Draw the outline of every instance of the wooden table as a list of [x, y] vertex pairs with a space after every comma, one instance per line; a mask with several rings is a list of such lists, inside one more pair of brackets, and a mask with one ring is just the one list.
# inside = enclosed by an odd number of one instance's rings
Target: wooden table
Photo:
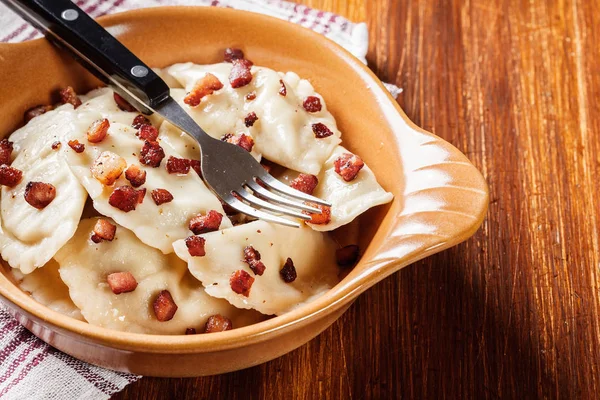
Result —
[[193, 379], [144, 379], [128, 387], [117, 399], [179, 398], [242, 399], [251, 398], [351, 399], [426, 398], [595, 398], [600, 392], [600, 307], [599, 277], [600, 163], [600, 3], [594, 0], [473, 1], [393, 0], [307, 0], [303, 3], [341, 13], [356, 21], [367, 20], [371, 36], [369, 63], [383, 81], [394, 82], [405, 90], [398, 100], [412, 121], [456, 145], [479, 167], [489, 181], [491, 192], [490, 212], [481, 230], [468, 242], [404, 269], [361, 296], [343, 317], [314, 341], [281, 358], [258, 367], [221, 376]]

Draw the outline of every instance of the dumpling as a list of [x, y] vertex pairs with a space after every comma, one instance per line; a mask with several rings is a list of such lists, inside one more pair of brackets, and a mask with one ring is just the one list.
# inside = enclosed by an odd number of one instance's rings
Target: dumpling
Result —
[[[187, 271], [186, 264], [174, 255], [165, 255], [139, 241], [133, 233], [117, 224], [115, 238], [111, 241], [104, 241], [97, 244], [90, 240], [90, 235], [98, 218], [82, 220], [74, 238], [55, 256], [60, 266], [59, 271], [62, 279], [69, 288], [70, 296], [88, 322], [94, 325], [123, 331], [154, 334], [184, 334], [187, 328], [194, 328], [201, 333], [208, 317], [217, 314], [227, 317], [233, 322], [233, 327], [239, 327], [258, 322], [263, 318], [258, 313], [234, 308], [226, 301], [209, 296], [198, 281]], [[168, 290], [178, 308], [171, 320], [162, 322], [157, 319], [152, 306], [159, 293], [164, 290]], [[116, 272], [130, 272], [136, 280], [138, 285], [133, 291], [114, 295], [107, 282], [107, 275]]]
[[68, 288], [61, 280], [58, 270], [59, 265], [56, 261], [52, 260], [42, 268], [40, 268], [29, 274], [24, 274], [17, 269], [12, 269], [12, 274], [19, 286], [22, 290], [29, 293], [33, 299], [51, 309], [60, 313], [79, 320], [84, 321], [80, 311], [74, 304], [69, 296]]
[[[20, 268], [23, 273], [29, 273], [47, 263], [54, 255], [73, 235], [80, 219], [87, 194], [72, 173], [63, 158], [64, 145], [57, 149], [51, 148], [54, 142], [62, 142], [76, 133], [76, 115], [71, 105], [65, 105], [33, 119], [28, 124], [11, 135], [9, 140], [13, 141], [15, 158], [11, 165], [24, 173], [20, 183], [12, 188], [3, 186], [0, 204], [4, 234], [0, 239], [1, 255], [12, 267]], [[43, 209], [35, 208], [25, 201], [24, 192], [28, 182], [40, 182], [52, 184], [56, 189], [56, 196], [52, 202]]]
[[[248, 133], [254, 138], [256, 151], [269, 160], [291, 169], [310, 174], [318, 174], [324, 162], [341, 141], [335, 120], [328, 111], [325, 103], [308, 81], [300, 79], [295, 73], [282, 74], [264, 67], [252, 66], [253, 79], [250, 84], [236, 89], [232, 88], [228, 78], [233, 64], [225, 63], [210, 65], [197, 65], [190, 63], [172, 65], [167, 69], [168, 73], [179, 81], [188, 91], [192, 90], [197, 81], [209, 73], [214, 75], [223, 83], [224, 88], [205, 98], [198, 106], [193, 108], [185, 105], [184, 108], [211, 136], [219, 138], [228, 133]], [[311, 113], [304, 110], [303, 103], [308, 96], [318, 97], [322, 110]], [[316, 138], [312, 125], [321, 123], [331, 131], [331, 135], [323, 138]], [[244, 121], [246, 116], [253, 111], [259, 119], [250, 127], [246, 127]], [[287, 92], [285, 96], [279, 94], [283, 81]], [[252, 100], [247, 100], [245, 96], [253, 92], [257, 96]]]
[[[325, 292], [338, 283], [339, 270], [335, 261], [335, 243], [325, 234], [314, 231], [307, 227], [297, 229], [269, 223], [260, 220], [220, 231], [201, 235], [205, 240], [206, 255], [202, 257], [191, 257], [185, 241], [181, 240], [174, 243], [175, 252], [182, 259], [187, 261], [190, 272], [202, 282], [208, 294], [212, 296], [225, 299], [238, 308], [255, 309], [264, 314], [282, 314]], [[240, 270], [254, 279], [247, 296], [234, 292], [230, 280], [233, 274]], [[260, 259], [266, 268], [261, 275], [256, 275], [244, 260], [244, 250], [248, 245], [260, 253]], [[290, 284], [284, 281], [280, 272], [289, 257], [292, 261], [298, 277]]]
[[[215, 210], [224, 216], [221, 224], [222, 228], [231, 226], [218, 199], [206, 186], [192, 168], [186, 175], [167, 173], [166, 164], [170, 156], [181, 157], [163, 141], [159, 142], [166, 155], [157, 168], [140, 165], [139, 155], [144, 142], [136, 137], [137, 130], [130, 126], [118, 123], [112, 123], [104, 140], [97, 144], [87, 143], [84, 153], [69, 151], [66, 158], [71, 169], [92, 198], [96, 209], [102, 214], [112, 218], [121, 225], [133, 231], [141, 241], [166, 253], [172, 252], [172, 243], [176, 240], [184, 238], [190, 234], [188, 227], [190, 219], [200, 213]], [[109, 204], [109, 198], [116, 187], [130, 184], [123, 173], [112, 186], [106, 186], [94, 177], [90, 169], [102, 152], [111, 152], [123, 158], [128, 166], [136, 165], [146, 172], [145, 184], [138, 189], [147, 189], [142, 204], [138, 204], [133, 211], [125, 212]], [[156, 189], [166, 189], [173, 197], [173, 201], [157, 206], [150, 195]], [[81, 114], [79, 123], [86, 127], [90, 126], [99, 116], [91, 113]], [[83, 143], [83, 137], [78, 137], [79, 141]]]

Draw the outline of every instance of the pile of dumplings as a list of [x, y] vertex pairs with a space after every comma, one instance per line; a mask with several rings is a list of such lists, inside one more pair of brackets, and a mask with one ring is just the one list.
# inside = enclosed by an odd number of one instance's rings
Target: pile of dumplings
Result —
[[347, 224], [369, 208], [390, 202], [393, 197], [378, 184], [373, 172], [358, 157], [341, 146], [341, 134], [322, 97], [316, 93], [311, 84], [294, 73], [282, 73], [253, 65], [242, 57], [229, 56], [225, 62], [213, 65], [179, 64], [156, 71], [171, 86], [171, 94], [209, 135], [243, 147], [283, 182], [328, 201], [333, 205], [298, 229], [277, 225], [239, 215], [221, 203], [199, 177], [197, 142], [158, 116], [143, 117], [109, 88], [101, 88], [79, 97], [70, 90], [63, 91], [64, 105], [36, 108], [25, 126], [12, 133], [0, 148], [11, 156], [8, 162], [0, 167], [1, 199], [0, 253], [21, 288], [39, 302], [56, 311], [98, 326], [128, 332], [171, 335], [216, 332], [244, 326], [287, 312], [326, 292], [339, 282], [340, 265], [354, 262], [359, 254], [357, 246], [340, 249], [328, 232]]

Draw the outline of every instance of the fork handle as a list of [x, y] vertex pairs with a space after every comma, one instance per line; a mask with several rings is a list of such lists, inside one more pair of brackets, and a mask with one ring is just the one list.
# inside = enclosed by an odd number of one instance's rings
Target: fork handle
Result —
[[[27, 21], [43, 31], [49, 39], [59, 46], [71, 51], [95, 75], [104, 82], [112, 85], [126, 100], [131, 100], [131, 94], [151, 108], [155, 107], [169, 96], [169, 88], [163, 80], [122, 44], [82, 10], [69, 0], [0, 0]], [[139, 110], [149, 114], [151, 110], [146, 109]], [[138, 106], [139, 101], [134, 101], [134, 105]]]

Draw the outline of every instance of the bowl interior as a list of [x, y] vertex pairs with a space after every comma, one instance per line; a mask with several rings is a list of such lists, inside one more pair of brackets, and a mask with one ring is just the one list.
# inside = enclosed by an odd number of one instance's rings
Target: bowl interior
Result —
[[[374, 75], [348, 52], [322, 36], [289, 23], [256, 14], [225, 9], [173, 7], [141, 10], [104, 17], [100, 22], [151, 67], [163, 67], [177, 62], [214, 63], [222, 61], [222, 50], [227, 47], [240, 47], [254, 63], [281, 71], [293, 71], [310, 80], [317, 91], [323, 95], [343, 134], [343, 145], [360, 155], [373, 170], [382, 186], [396, 196], [391, 205], [372, 209], [359, 219], [360, 247], [365, 251], [358, 265], [329, 293], [307, 305], [285, 315], [259, 324], [207, 338], [169, 338], [120, 333], [116, 340], [112, 332], [78, 322], [49, 311], [21, 293], [5, 277], [0, 277], [0, 293], [18, 307], [58, 327], [100, 340], [112, 340], [113, 344], [130, 345], [138, 343], [172, 351], [194, 344], [197, 348], [210, 340], [213, 346], [224, 336], [230, 344], [236, 339], [242, 341], [298, 325], [308, 317], [339, 309], [369, 287], [401, 267], [466, 239], [477, 229], [483, 219], [487, 204], [487, 188], [481, 175], [458, 150], [435, 136], [419, 129], [410, 122]], [[52, 94], [66, 85], [72, 85], [80, 94], [100, 85], [98, 81], [76, 63], [41, 38], [24, 44], [0, 44], [0, 69], [2, 117], [0, 121], [0, 136], [5, 136], [21, 125], [24, 111], [35, 105], [56, 102]]]

